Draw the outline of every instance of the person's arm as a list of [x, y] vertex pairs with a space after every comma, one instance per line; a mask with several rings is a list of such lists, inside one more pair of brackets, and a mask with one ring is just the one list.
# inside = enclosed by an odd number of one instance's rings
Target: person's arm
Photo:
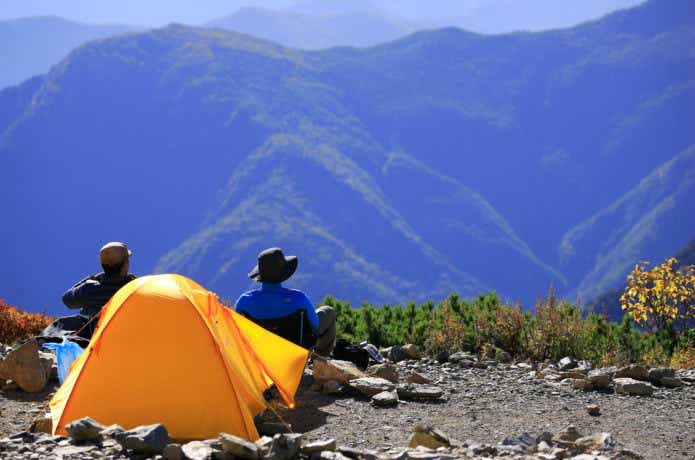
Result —
[[100, 282], [92, 276], [79, 282], [63, 294], [62, 300], [67, 307], [72, 309], [89, 308], [101, 308], [111, 297], [104, 293]]
[[237, 313], [241, 314], [248, 313], [246, 309], [246, 296], [242, 293], [237, 300], [234, 305], [234, 309]]
[[302, 302], [302, 306], [306, 311], [307, 316], [314, 330], [314, 332], [318, 332], [319, 326], [319, 319], [314, 307], [313, 303], [311, 301], [306, 295], [302, 294], [303, 299]]

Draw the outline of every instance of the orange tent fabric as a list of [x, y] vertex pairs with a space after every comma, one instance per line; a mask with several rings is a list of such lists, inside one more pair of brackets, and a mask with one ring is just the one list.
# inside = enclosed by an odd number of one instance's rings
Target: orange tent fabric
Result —
[[87, 415], [103, 424], [118, 424], [126, 428], [161, 422], [175, 439], [202, 439], [216, 437], [221, 431], [252, 440], [259, 438], [252, 418], [267, 407], [262, 393], [274, 383], [288, 407], [294, 407], [294, 397], [308, 357], [308, 351], [269, 332], [220, 304], [217, 296], [187, 278], [177, 275], [157, 275], [137, 278], [119, 290], [103, 309], [97, 328], [87, 349], [73, 364], [67, 378], [50, 402], [54, 434], [65, 434], [65, 425]]

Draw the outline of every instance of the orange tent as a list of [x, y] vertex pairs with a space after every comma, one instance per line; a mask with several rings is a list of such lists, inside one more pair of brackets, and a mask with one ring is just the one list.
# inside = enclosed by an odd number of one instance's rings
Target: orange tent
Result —
[[262, 392], [274, 383], [290, 408], [308, 356], [308, 351], [265, 330], [219, 303], [217, 296], [187, 278], [177, 275], [156, 275], [136, 279], [120, 289], [103, 309], [97, 328], [87, 349], [73, 364], [67, 378], [50, 402], [54, 434], [65, 434], [65, 424], [88, 415], [103, 424], [119, 424], [126, 428], [161, 422], [167, 427], [171, 436], [178, 439], [200, 439], [216, 437], [221, 431], [252, 440], [259, 438], [252, 418], [267, 407]]

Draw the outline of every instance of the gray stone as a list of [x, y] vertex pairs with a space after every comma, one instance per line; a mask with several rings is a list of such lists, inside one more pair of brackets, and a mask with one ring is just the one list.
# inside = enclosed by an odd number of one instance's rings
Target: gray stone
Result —
[[498, 450], [504, 450], [510, 452], [524, 454], [532, 452], [537, 445], [536, 438], [528, 433], [524, 433], [520, 436], [516, 437], [508, 437], [501, 441], [498, 446]]
[[588, 414], [592, 416], [599, 416], [600, 414], [600, 407], [596, 404], [590, 404], [585, 406], [585, 408]]
[[663, 377], [675, 377], [675, 370], [670, 368], [652, 368], [648, 370], [648, 380], [652, 383], [659, 384]]
[[155, 424], [153, 425], [140, 426], [125, 432], [120, 436], [123, 447], [134, 452], [147, 455], [160, 454], [170, 441], [169, 435], [163, 424]]
[[330, 451], [322, 451], [316, 456], [311, 458], [313, 458], [323, 460], [350, 460], [349, 458], [338, 452]]
[[185, 460], [185, 456], [183, 451], [181, 445], [173, 443], [168, 445], [163, 449], [162, 454], [163, 458], [167, 460]]
[[306, 455], [310, 455], [317, 452], [330, 451], [335, 451], [336, 447], [336, 443], [335, 439], [331, 439], [323, 440], [316, 441], [305, 444], [301, 447], [301, 452]]
[[649, 379], [649, 371], [646, 366], [637, 364], [633, 364], [620, 368], [615, 372], [614, 378], [628, 378], [645, 381]]
[[577, 428], [573, 425], [569, 425], [562, 430], [553, 437], [553, 440], [558, 441], [573, 442], [581, 437], [581, 435]]
[[315, 381], [323, 383], [333, 380], [345, 385], [350, 380], [366, 377], [366, 374], [356, 367], [352, 362], [315, 357], [313, 361], [313, 377]]
[[409, 383], [424, 384], [430, 384], [433, 382], [429, 378], [417, 372], [413, 372], [413, 373], [409, 375], [407, 380]]
[[361, 449], [344, 446], [339, 446], [337, 449], [338, 452], [348, 458], [355, 460], [377, 460], [378, 452], [374, 450], [366, 449]]
[[383, 391], [373, 396], [371, 401], [373, 405], [380, 407], [392, 407], [397, 405], [399, 401], [397, 392], [393, 391]]
[[572, 369], [576, 367], [577, 363], [575, 359], [571, 357], [568, 356], [563, 358], [558, 362], [557, 366], [559, 370], [564, 371]]
[[38, 392], [43, 390], [46, 386], [50, 378], [51, 370], [54, 363], [54, 358], [52, 354], [39, 351], [37, 340], [30, 340], [8, 354], [4, 360], [0, 361], [0, 380], [13, 380], [24, 392]]
[[89, 417], [84, 417], [66, 425], [65, 428], [71, 438], [77, 441], [93, 441], [98, 440], [101, 436], [101, 432], [105, 427]]
[[334, 380], [330, 380], [326, 382], [321, 386], [321, 393], [325, 395], [330, 395], [342, 393], [343, 388], [341, 384]]
[[302, 435], [298, 433], [287, 433], [283, 434], [278, 434], [273, 437], [273, 441], [268, 452], [264, 457], [265, 459], [272, 460], [289, 460], [295, 457], [299, 453], [301, 446]]
[[452, 363], [460, 363], [464, 362], [471, 365], [478, 360], [476, 356], [468, 353], [462, 352], [457, 352], [450, 355], [448, 361]]
[[652, 395], [654, 389], [652, 385], [648, 383], [639, 381], [631, 378], [614, 378], [615, 392], [619, 394], [636, 395]]
[[259, 456], [259, 449], [257, 445], [245, 439], [232, 435], [224, 433], [220, 433], [219, 440], [221, 442], [222, 450], [234, 455], [236, 457], [247, 460], [256, 460]]
[[366, 373], [370, 376], [382, 378], [394, 383], [398, 383], [399, 379], [399, 373], [396, 367], [392, 364], [388, 363], [378, 364], [369, 368]]
[[433, 385], [423, 385], [410, 383], [408, 384], [401, 384], [396, 387], [399, 399], [406, 400], [437, 400], [441, 398], [444, 393], [442, 389]]
[[257, 440], [253, 443], [258, 447], [259, 451], [259, 455], [265, 455], [270, 449], [273, 443], [273, 438], [268, 436], [262, 436]]
[[193, 441], [185, 444], [181, 447], [184, 457], [188, 460], [211, 460], [215, 451], [209, 444], [203, 441]]
[[123, 443], [125, 438], [124, 435], [126, 430], [121, 426], [117, 424], [114, 424], [104, 428], [100, 433], [101, 436], [105, 438], [111, 438]]
[[584, 379], [587, 377], [586, 372], [577, 370], [575, 369], [576, 370], [563, 371], [559, 374], [562, 379]]
[[366, 396], [370, 397], [382, 392], [389, 391], [393, 391], [395, 388], [395, 384], [385, 379], [374, 377], [364, 377], [348, 381], [348, 385]]
[[659, 380], [659, 384], [662, 386], [669, 388], [678, 388], [684, 385], [683, 381], [680, 380], [674, 377], [664, 376]]
[[572, 387], [572, 388], [585, 391], [589, 391], [593, 390], [593, 386], [591, 382], [589, 380], [581, 379], [577, 379], [572, 378], [568, 379]]

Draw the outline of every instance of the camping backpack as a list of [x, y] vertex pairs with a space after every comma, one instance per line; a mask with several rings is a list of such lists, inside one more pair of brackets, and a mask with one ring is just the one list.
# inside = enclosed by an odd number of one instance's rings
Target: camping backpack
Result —
[[336, 359], [351, 362], [361, 369], [366, 369], [369, 363], [369, 353], [363, 348], [358, 345], [350, 343], [349, 341], [342, 339], [338, 339], [333, 352], [333, 357]]

